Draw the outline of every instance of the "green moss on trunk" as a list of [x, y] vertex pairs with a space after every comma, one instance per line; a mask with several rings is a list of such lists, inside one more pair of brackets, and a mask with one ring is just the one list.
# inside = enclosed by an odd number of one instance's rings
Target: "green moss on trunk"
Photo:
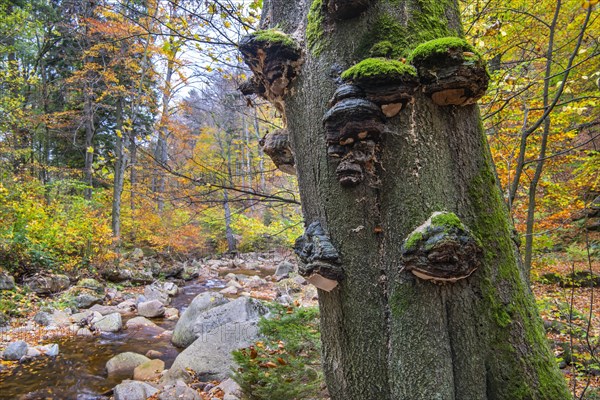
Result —
[[312, 3], [308, 13], [306, 31], [306, 40], [309, 48], [316, 57], [322, 52], [325, 45], [324, 40], [324, 24], [325, 20], [323, 0], [314, 0]]
[[392, 82], [395, 81], [401, 81], [407, 77], [416, 77], [417, 73], [415, 68], [409, 65], [396, 60], [392, 60], [383, 58], [368, 58], [344, 71], [341, 76], [343, 80], [361, 80], [368, 79], [379, 80], [379, 79]]

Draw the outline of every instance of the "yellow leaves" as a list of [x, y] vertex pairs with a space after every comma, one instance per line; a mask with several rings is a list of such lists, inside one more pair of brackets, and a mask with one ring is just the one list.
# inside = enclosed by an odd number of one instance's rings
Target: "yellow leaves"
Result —
[[115, 132], [117, 136], [117, 137], [122, 138], [123, 136], [122, 131], [120, 129], [116, 129]]
[[91, 146], [89, 146], [86, 150], [87, 153], [94, 153], [94, 148]]
[[598, 4], [599, 0], [584, 0], [582, 4], [582, 7], [585, 8], [590, 8]]

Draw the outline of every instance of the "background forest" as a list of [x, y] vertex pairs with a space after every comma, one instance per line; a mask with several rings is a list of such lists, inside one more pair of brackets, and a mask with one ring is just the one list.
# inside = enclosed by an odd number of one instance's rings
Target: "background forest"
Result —
[[[240, 38], [256, 29], [263, 0], [0, 0], [0, 267], [20, 280], [39, 272], [67, 273], [74, 280], [117, 266], [132, 249], [183, 260], [217, 254], [288, 248], [304, 229], [295, 177], [278, 170], [262, 149], [264, 136], [282, 127], [279, 113], [261, 98], [243, 96], [238, 89], [250, 75], [237, 50]], [[600, 366], [594, 352], [599, 344], [590, 342], [595, 307], [593, 290], [565, 299], [563, 293], [546, 297], [536, 284], [550, 282], [571, 287], [577, 270], [595, 273], [587, 281], [599, 284], [600, 226], [600, 17], [598, 0], [541, 0], [535, 3], [518, 0], [460, 0], [465, 37], [486, 59], [491, 79], [489, 91], [480, 102], [481, 115], [504, 198], [511, 215], [525, 265], [531, 276], [542, 312], [573, 318], [573, 305], [580, 310], [588, 360]], [[564, 338], [568, 332], [559, 327], [555, 333]], [[386, 37], [400, 37], [382, 27]]]
[[[237, 90], [247, 73], [235, 49], [240, 37], [254, 29], [262, 2], [126, 0], [106, 1], [2, 0], [0, 14], [0, 263], [16, 274], [48, 269], [70, 271], [93, 268], [112, 261], [121, 249], [141, 246], [161, 252], [202, 253], [255, 250], [275, 245], [287, 246], [301, 232], [301, 221], [294, 177], [280, 172], [262, 152], [258, 141], [279, 125], [277, 111], [256, 99], [245, 99]], [[482, 115], [502, 187], [518, 233], [523, 238], [526, 263], [536, 262], [552, 251], [567, 251], [574, 257], [586, 256], [586, 249], [598, 251], [592, 234], [599, 229], [598, 214], [599, 119], [598, 15], [594, 1], [549, 1], [535, 4], [495, 0], [462, 2], [465, 35], [486, 57], [494, 83], [481, 103]]]

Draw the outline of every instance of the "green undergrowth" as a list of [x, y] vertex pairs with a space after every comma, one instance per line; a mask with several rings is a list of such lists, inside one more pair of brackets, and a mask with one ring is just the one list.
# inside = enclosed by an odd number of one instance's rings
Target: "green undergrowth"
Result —
[[319, 314], [317, 307], [289, 307], [273, 304], [271, 308], [271, 317], [262, 319], [259, 323], [260, 332], [264, 339], [247, 348], [237, 350], [232, 353], [238, 367], [234, 372], [233, 379], [242, 387], [243, 399], [250, 400], [279, 400], [317, 398], [323, 381], [321, 369], [320, 352]]

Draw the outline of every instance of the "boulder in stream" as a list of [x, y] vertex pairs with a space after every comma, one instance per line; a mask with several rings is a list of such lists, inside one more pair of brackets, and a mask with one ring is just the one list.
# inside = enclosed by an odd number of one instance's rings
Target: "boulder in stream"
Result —
[[144, 317], [140, 316], [129, 319], [126, 323], [126, 325], [128, 329], [137, 329], [141, 328], [146, 327], [156, 328], [157, 330], [161, 330], [162, 333], [163, 329], [164, 328], [161, 328], [153, 322]]
[[104, 316], [98, 319], [94, 319], [92, 322], [94, 327], [104, 332], [119, 332], [122, 328], [122, 321], [120, 313], [113, 313]]
[[170, 298], [167, 292], [160, 286], [156, 284], [145, 286], [144, 291], [144, 296], [147, 301], [156, 300], [160, 302], [164, 305], [170, 304]]
[[223, 295], [209, 292], [204, 292], [196, 296], [180, 317], [175, 328], [172, 341], [177, 346], [184, 347], [190, 344], [196, 339], [198, 335], [195, 331], [202, 332], [202, 316], [204, 312], [214, 307], [227, 303], [228, 301]]
[[139, 381], [151, 381], [160, 378], [161, 374], [164, 370], [165, 364], [163, 360], [157, 359], [152, 359], [139, 365], [134, 369], [133, 374], [133, 379]]
[[170, 400], [174, 399], [183, 400], [201, 400], [200, 395], [194, 390], [189, 387], [182, 380], [177, 380], [176, 382], [166, 385], [158, 396], [158, 400]]
[[145, 400], [158, 392], [158, 389], [148, 383], [136, 381], [125, 381], [117, 385], [113, 390], [114, 396], [114, 400]]
[[[224, 297], [216, 298], [217, 294], [203, 293], [195, 298], [191, 305], [186, 309], [176, 325], [173, 335], [172, 341], [176, 346], [183, 347], [188, 346], [198, 338], [203, 337], [220, 327], [228, 324], [243, 323], [249, 321], [258, 321], [259, 318], [267, 313], [267, 309], [261, 302], [254, 299], [245, 297], [236, 299], [217, 306], [212, 305], [218, 301], [223, 301]], [[214, 297], [201, 296], [202, 295], [214, 296], [215, 301], [210, 299]]]
[[3, 353], [4, 360], [11, 361], [16, 361], [27, 354], [29, 345], [24, 341], [20, 340], [8, 344], [6, 348]]
[[204, 381], [226, 379], [231, 373], [234, 362], [231, 352], [237, 349], [247, 347], [259, 339], [258, 318], [252, 321], [238, 322], [230, 322], [217, 327], [198, 338], [193, 343], [177, 356], [172, 366], [163, 376], [162, 382], [166, 383], [181, 379], [186, 381], [190, 379], [189, 370], [194, 371], [195, 375]]
[[149, 318], [162, 317], [165, 313], [165, 309], [164, 304], [157, 300], [149, 300], [151, 301], [143, 302], [138, 304], [138, 315]]
[[106, 363], [106, 367], [108, 374], [112, 376], [116, 375], [119, 376], [123, 376], [129, 378], [133, 377], [133, 373], [135, 368], [140, 365], [151, 360], [143, 355], [131, 352], [124, 352], [126, 353], [121, 353], [113, 357]]

